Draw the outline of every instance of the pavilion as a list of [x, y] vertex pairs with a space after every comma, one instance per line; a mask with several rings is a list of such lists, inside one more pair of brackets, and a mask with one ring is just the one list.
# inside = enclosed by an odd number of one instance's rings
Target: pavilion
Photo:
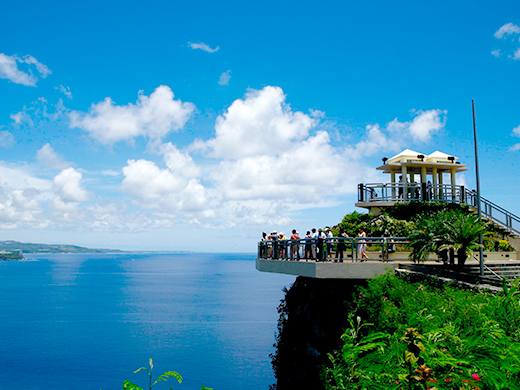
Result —
[[[461, 164], [457, 157], [438, 151], [427, 155], [407, 149], [391, 158], [383, 158], [383, 164], [375, 169], [390, 174], [390, 183], [359, 184], [359, 202], [355, 205], [359, 207], [368, 208], [376, 214], [381, 207], [392, 206], [397, 202], [420, 201], [465, 202], [463, 198], [465, 193], [463, 186], [457, 185], [456, 174], [468, 170], [465, 164]], [[444, 175], [449, 175], [450, 181], [444, 184]]]

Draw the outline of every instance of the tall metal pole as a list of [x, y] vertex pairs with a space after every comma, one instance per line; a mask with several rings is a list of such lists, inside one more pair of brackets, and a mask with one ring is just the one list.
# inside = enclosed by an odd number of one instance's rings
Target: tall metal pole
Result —
[[[479, 170], [478, 157], [477, 136], [476, 123], [475, 106], [474, 99], [472, 99], [473, 123], [474, 137], [475, 159], [476, 182], [477, 200], [477, 204], [478, 218], [481, 222], [481, 208], [480, 189]], [[484, 273], [483, 264], [483, 247], [482, 249], [483, 239], [482, 234], [480, 234], [479, 239], [480, 249], [479, 247], [480, 263], [480, 274], [482, 277]]]

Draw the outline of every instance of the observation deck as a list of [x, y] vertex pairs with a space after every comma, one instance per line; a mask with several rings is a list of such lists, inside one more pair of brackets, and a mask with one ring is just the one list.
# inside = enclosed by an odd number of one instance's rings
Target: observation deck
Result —
[[[263, 241], [259, 243], [256, 267], [259, 271], [287, 274], [317, 278], [346, 279], [360, 280], [367, 279], [392, 271], [417, 267], [409, 258], [410, 253], [406, 238], [398, 237], [371, 237], [351, 238], [336, 237], [324, 239], [307, 239], [275, 241]], [[467, 166], [458, 162], [458, 158], [438, 151], [426, 155], [407, 149], [392, 158], [383, 158], [383, 165], [375, 169], [390, 175], [390, 183], [362, 183], [358, 185], [358, 201], [355, 206], [368, 209], [377, 216], [385, 207], [391, 207], [398, 203], [417, 202], [435, 202], [465, 204], [476, 213], [479, 205], [477, 193], [456, 183], [456, 174], [468, 170]], [[520, 249], [520, 218], [485, 198], [480, 197], [481, 216], [490, 221], [509, 235], [507, 239], [516, 252], [484, 252], [483, 257], [490, 266], [499, 262], [506, 262], [512, 264], [511, 260], [517, 260]], [[433, 269], [443, 264], [433, 252], [422, 266], [429, 266]], [[362, 244], [368, 246], [368, 259], [360, 260], [359, 249]], [[494, 270], [483, 264], [482, 265], [492, 277], [496, 276]], [[480, 263], [474, 258], [468, 260], [466, 264]], [[390, 247], [398, 247], [395, 252], [389, 251]], [[445, 183], [445, 175], [450, 177], [449, 183]], [[445, 272], [451, 272], [449, 268], [443, 267]], [[520, 276], [520, 265], [512, 265], [519, 267], [518, 276]], [[400, 180], [395, 180], [398, 173]]]
[[[340, 279], [363, 280], [400, 269], [409, 269], [415, 265], [414, 261], [409, 260], [410, 252], [407, 247], [408, 239], [397, 237], [374, 237], [352, 238], [334, 237], [321, 240], [311, 239], [264, 241], [259, 242], [256, 263], [256, 269], [262, 272], [269, 272], [323, 279]], [[486, 262], [503, 262], [517, 259], [517, 252], [484, 252]], [[443, 264], [433, 252], [425, 262], [420, 265], [438, 267]], [[369, 259], [362, 259], [358, 249], [364, 244], [368, 246], [367, 254]], [[466, 264], [479, 263], [474, 259], [470, 259]], [[344, 251], [339, 251], [338, 244], [344, 245]], [[322, 252], [318, 251], [321, 246]], [[396, 251], [391, 251], [393, 247]]]

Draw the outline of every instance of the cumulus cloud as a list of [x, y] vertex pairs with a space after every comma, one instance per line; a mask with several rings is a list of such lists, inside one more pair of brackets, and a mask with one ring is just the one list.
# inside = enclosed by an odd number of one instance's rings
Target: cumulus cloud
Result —
[[43, 205], [51, 196], [52, 183], [47, 180], [35, 177], [26, 166], [5, 165], [4, 163], [0, 163], [0, 228], [5, 229], [11, 229], [27, 227], [32, 228], [43, 228], [48, 226], [49, 222], [46, 217]]
[[54, 191], [60, 203], [78, 203], [88, 201], [88, 193], [81, 185], [82, 173], [71, 167], [60, 172], [54, 179]]
[[499, 49], [495, 50], [494, 49], [491, 53], [493, 56], [498, 58], [498, 56], [499, 58], [501, 54], [501, 50]]
[[404, 146], [405, 142], [409, 142], [410, 138], [416, 142], [424, 143], [430, 140], [431, 136], [444, 128], [447, 118], [447, 111], [443, 110], [436, 109], [427, 111], [417, 110], [411, 112], [416, 116], [412, 121], [400, 122], [397, 118], [387, 124], [385, 128], [381, 128], [379, 124], [371, 125], [367, 125], [366, 130], [365, 137], [355, 145], [348, 148], [349, 152], [354, 158], [358, 159], [365, 156], [369, 156], [373, 155], [381, 150], [392, 151], [397, 151]]
[[420, 111], [416, 111], [416, 116], [413, 120], [409, 125], [409, 131], [412, 136], [415, 139], [421, 142], [425, 142], [429, 140], [432, 134], [444, 128], [445, 123], [446, 119], [447, 111], [440, 110], [436, 110]]
[[213, 53], [218, 51], [219, 49], [218, 45], [215, 49], [213, 49], [206, 44], [202, 42], [198, 43], [194, 43], [188, 42], [189, 46], [193, 49], [199, 49], [209, 53]]
[[37, 158], [39, 162], [52, 169], [58, 169], [62, 170], [68, 167], [72, 164], [64, 160], [56, 153], [49, 143], [46, 143], [42, 148], [37, 151]]
[[127, 165], [123, 169], [124, 178], [122, 184], [122, 190], [136, 200], [145, 208], [157, 209], [160, 212], [169, 213], [179, 217], [181, 214], [187, 214], [194, 213], [206, 217], [214, 214], [209, 210], [204, 187], [199, 183], [197, 179], [187, 177], [186, 173], [180, 168], [173, 170], [169, 168], [160, 168], [154, 162], [141, 159], [139, 160], [128, 160]]
[[222, 86], [229, 85], [229, 82], [231, 78], [231, 70], [227, 70], [227, 71], [222, 73], [218, 82], [218, 84]]
[[316, 124], [316, 120], [301, 112], [293, 112], [285, 101], [286, 97], [281, 88], [268, 86], [259, 91], [254, 90], [247, 93], [245, 99], [238, 99], [234, 101], [225, 113], [217, 118], [215, 129], [216, 137], [206, 142], [204, 147], [209, 149], [209, 155], [216, 158], [233, 159], [258, 155], [274, 155], [284, 151], [296, 141], [301, 141], [307, 137], [311, 128]]
[[83, 129], [88, 132], [96, 139], [105, 144], [112, 144], [120, 141], [131, 140], [138, 136], [147, 137], [153, 140], [161, 140], [168, 132], [182, 129], [195, 110], [195, 106], [191, 102], [184, 103], [179, 100], [175, 100], [172, 90], [167, 86], [160, 86], [149, 96], [140, 93], [135, 105], [130, 103], [123, 106], [118, 106], [108, 97], [103, 101], [92, 105], [87, 113], [76, 111], [70, 112], [70, 127]]
[[324, 116], [324, 112], [316, 111], [308, 115], [291, 109], [282, 90], [276, 87], [266, 87], [261, 90], [248, 92], [244, 98], [235, 100], [225, 113], [217, 119], [215, 127], [215, 138], [194, 144], [193, 149], [201, 149], [209, 156], [220, 159], [220, 163], [204, 171], [206, 181], [213, 185], [212, 191], [208, 191], [211, 201], [216, 204], [215, 210], [218, 221], [227, 221], [230, 225], [246, 223], [254, 224], [286, 223], [290, 220], [287, 215], [290, 211], [313, 207], [330, 206], [339, 202], [333, 198], [349, 193], [355, 193], [358, 181], [373, 177], [372, 168], [368, 169], [342, 148], [334, 147], [328, 132], [317, 128]]
[[[47, 66], [39, 62], [33, 57], [29, 55], [20, 58], [15, 55], [13, 56], [8, 56], [0, 52], [0, 78], [9, 80], [14, 83], [29, 86], [36, 86], [39, 77], [33, 74], [33, 67], [35, 68], [41, 78], [45, 78], [52, 73]], [[17, 64], [24, 64], [28, 65], [26, 71], [19, 69]]]
[[499, 39], [501, 39], [505, 36], [507, 35], [516, 34], [520, 33], [520, 27], [512, 23], [508, 23], [499, 28], [500, 29], [495, 32], [494, 36]]

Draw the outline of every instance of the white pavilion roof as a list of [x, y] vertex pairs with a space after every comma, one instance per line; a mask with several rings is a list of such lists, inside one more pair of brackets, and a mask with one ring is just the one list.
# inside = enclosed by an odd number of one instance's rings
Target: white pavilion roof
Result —
[[405, 149], [405, 150], [396, 155], [389, 159], [388, 158], [388, 163], [397, 162], [401, 162], [413, 160], [419, 160], [416, 156], [423, 154], [409, 149]]
[[426, 157], [426, 161], [433, 162], [449, 162], [448, 157], [454, 157], [454, 161], [458, 161], [458, 157], [448, 155], [448, 154], [439, 151], [435, 151]]
[[460, 164], [457, 157], [438, 151], [436, 151], [428, 155], [409, 149], [405, 149], [405, 150], [387, 160], [384, 164], [376, 169], [384, 171], [386, 173], [390, 173], [399, 169], [405, 165], [410, 173], [420, 173], [425, 167], [429, 175], [434, 169], [438, 172], [450, 172], [453, 170], [459, 172], [468, 170], [465, 164]]

